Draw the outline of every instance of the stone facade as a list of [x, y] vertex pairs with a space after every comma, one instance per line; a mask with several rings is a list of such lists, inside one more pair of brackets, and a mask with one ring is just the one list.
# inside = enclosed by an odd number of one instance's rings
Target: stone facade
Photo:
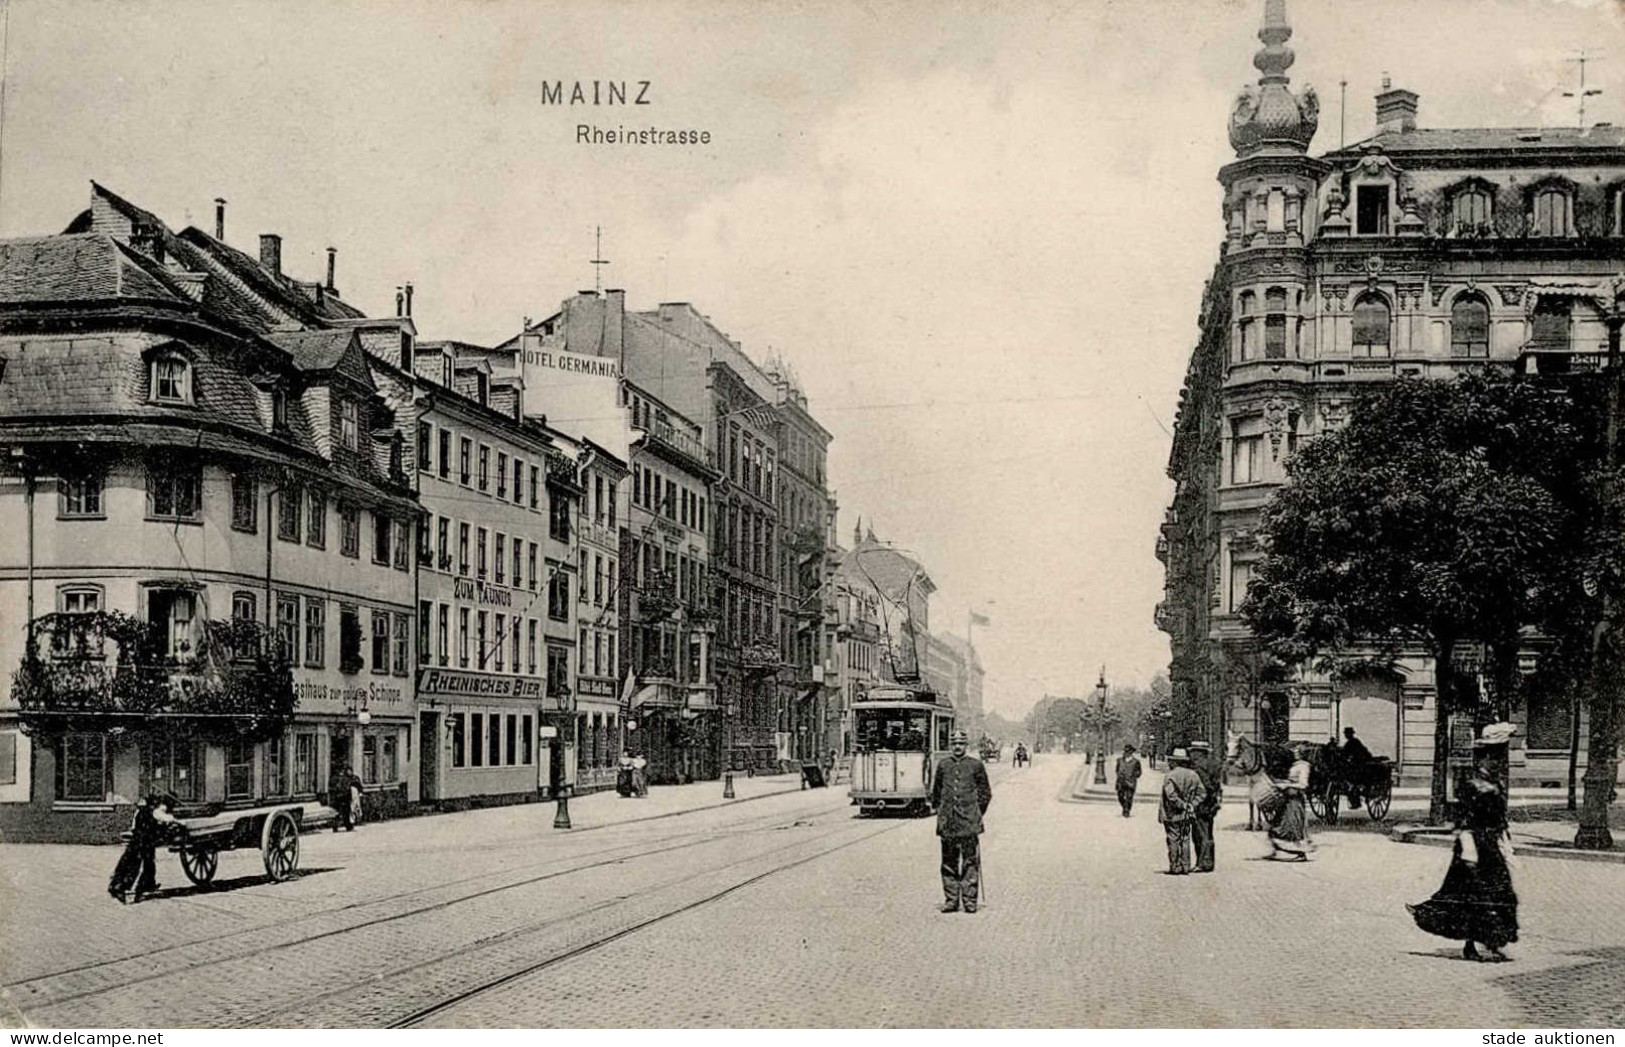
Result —
[[[1377, 131], [1364, 141], [1315, 157], [1307, 152], [1318, 121], [1318, 102], [1310, 88], [1294, 96], [1287, 85], [1292, 56], [1284, 0], [1267, 0], [1259, 84], [1238, 98], [1230, 128], [1236, 159], [1221, 169], [1226, 240], [1202, 301], [1199, 339], [1189, 363], [1168, 470], [1177, 487], [1156, 545], [1168, 587], [1155, 619], [1171, 640], [1176, 734], [1220, 737], [1227, 731], [1273, 740], [1321, 740], [1352, 725], [1375, 753], [1396, 757], [1407, 780], [1426, 779], [1431, 765], [1434, 712], [1431, 663], [1418, 651], [1401, 658], [1393, 677], [1333, 681], [1307, 673], [1283, 682], [1262, 677], [1237, 611], [1260, 551], [1256, 538], [1261, 513], [1299, 442], [1339, 426], [1360, 386], [1401, 376], [1444, 377], [1494, 361], [1535, 374], [1595, 369], [1606, 346], [1601, 315], [1625, 256], [1625, 130], [1604, 125], [1583, 129], [1434, 129], [1417, 127], [1418, 97], [1386, 83], [1377, 98]], [[1536, 725], [1528, 747], [1515, 751], [1515, 776], [1548, 783], [1567, 776], [1569, 720], [1572, 695], [1535, 693], [1517, 717]]]

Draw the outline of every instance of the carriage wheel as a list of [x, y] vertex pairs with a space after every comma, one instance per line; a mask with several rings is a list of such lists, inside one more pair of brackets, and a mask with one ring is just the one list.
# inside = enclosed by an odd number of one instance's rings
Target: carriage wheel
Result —
[[182, 850], [179, 855], [183, 871], [191, 882], [199, 886], [206, 886], [214, 879], [218, 865], [218, 851], [208, 847]]
[[1327, 812], [1326, 793], [1322, 791], [1310, 791], [1308, 797], [1308, 804], [1313, 814], [1319, 819], [1323, 821], [1327, 820]]
[[262, 847], [265, 870], [273, 881], [283, 881], [291, 877], [297, 868], [300, 848], [298, 827], [291, 815], [284, 811], [279, 811], [267, 818], [262, 835]]
[[1324, 802], [1325, 812], [1322, 820], [1327, 824], [1334, 825], [1338, 823], [1339, 813], [1340, 797], [1334, 786], [1327, 785]]
[[1391, 805], [1392, 794], [1391, 787], [1378, 794], [1369, 797], [1366, 802], [1368, 814], [1373, 821], [1381, 821], [1387, 814]]

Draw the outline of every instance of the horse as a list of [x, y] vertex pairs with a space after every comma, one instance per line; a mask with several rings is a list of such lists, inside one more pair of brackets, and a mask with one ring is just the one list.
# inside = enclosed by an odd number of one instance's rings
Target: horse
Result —
[[[1248, 796], [1249, 808], [1248, 831], [1256, 831], [1266, 827], [1257, 810], [1257, 803], [1273, 788], [1272, 779], [1285, 779], [1295, 758], [1294, 747], [1275, 745], [1260, 745], [1251, 739], [1233, 732], [1227, 732], [1226, 762], [1232, 770], [1248, 779]], [[1307, 757], [1313, 767], [1318, 761], [1320, 747], [1306, 742], [1305, 747], [1311, 750]]]

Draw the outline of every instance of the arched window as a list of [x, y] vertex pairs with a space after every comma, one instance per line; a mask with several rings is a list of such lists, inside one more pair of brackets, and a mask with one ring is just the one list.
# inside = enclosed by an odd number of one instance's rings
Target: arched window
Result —
[[1366, 293], [1356, 301], [1353, 311], [1353, 357], [1385, 357], [1389, 355], [1391, 311], [1385, 299], [1373, 293]]
[[151, 365], [151, 397], [154, 401], [169, 403], [191, 403], [193, 391], [191, 365], [184, 357], [174, 353], [165, 353], [154, 358]]
[[1482, 188], [1474, 187], [1459, 191], [1452, 199], [1452, 218], [1450, 235], [1457, 237], [1483, 236], [1489, 234], [1492, 217], [1490, 194]]
[[1256, 295], [1250, 291], [1243, 291], [1239, 297], [1239, 341], [1236, 362], [1242, 362], [1258, 357], [1256, 319]]
[[1472, 357], [1488, 357], [1489, 309], [1486, 299], [1476, 294], [1464, 294], [1457, 298], [1451, 309], [1451, 351], [1453, 356]]
[[1534, 196], [1530, 234], [1534, 236], [1568, 236], [1573, 234], [1572, 208], [1570, 196], [1566, 190], [1555, 186], [1539, 190]]
[[1270, 359], [1280, 359], [1287, 357], [1286, 330], [1286, 293], [1283, 288], [1274, 287], [1267, 290], [1265, 308], [1264, 356]]
[[1567, 298], [1543, 297], [1537, 302], [1532, 319], [1532, 329], [1531, 347], [1540, 350], [1557, 350], [1566, 351], [1570, 348], [1571, 304]]

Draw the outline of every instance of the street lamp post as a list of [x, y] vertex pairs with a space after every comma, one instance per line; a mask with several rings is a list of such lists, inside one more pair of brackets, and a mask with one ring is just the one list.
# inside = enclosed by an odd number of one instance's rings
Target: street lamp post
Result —
[[1102, 666], [1096, 688], [1097, 718], [1100, 735], [1095, 763], [1094, 784], [1099, 785], [1106, 784], [1105, 764], [1108, 728], [1106, 703], [1107, 699], [1107, 684], [1104, 677], [1104, 666]]

